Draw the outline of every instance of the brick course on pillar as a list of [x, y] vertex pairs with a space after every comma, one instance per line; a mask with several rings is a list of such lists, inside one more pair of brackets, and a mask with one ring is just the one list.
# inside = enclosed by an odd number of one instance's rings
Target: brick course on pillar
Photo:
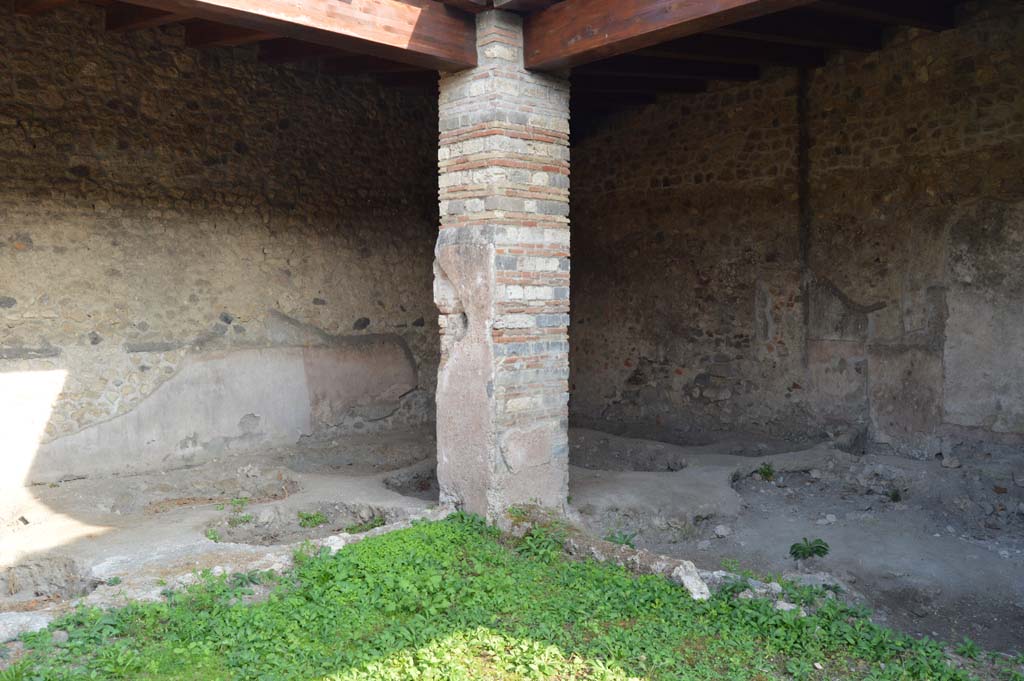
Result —
[[532, 503], [561, 509], [566, 502], [568, 474], [567, 404], [568, 398], [569, 250], [569, 85], [565, 77], [526, 71], [523, 67], [522, 18], [509, 12], [487, 11], [477, 16], [478, 67], [441, 78], [439, 172], [441, 226], [435, 253], [435, 297], [441, 316], [442, 353], [437, 392], [438, 472], [442, 500], [499, 521], [508, 506]]

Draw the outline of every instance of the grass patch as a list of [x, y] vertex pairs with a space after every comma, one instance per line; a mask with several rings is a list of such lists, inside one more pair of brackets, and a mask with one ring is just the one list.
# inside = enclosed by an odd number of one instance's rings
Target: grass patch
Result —
[[616, 531], [610, 533], [604, 537], [604, 540], [611, 543], [631, 548], [635, 548], [636, 533], [630, 533], [623, 531]]
[[237, 515], [232, 515], [228, 520], [228, 525], [231, 527], [235, 527], [253, 522], [254, 517], [250, 514], [239, 514]]
[[732, 598], [728, 589], [706, 602], [693, 601], [684, 589], [656, 576], [635, 576], [618, 567], [592, 562], [570, 562], [554, 551], [558, 532], [537, 529], [510, 547], [477, 517], [458, 515], [442, 522], [426, 523], [347, 546], [332, 556], [328, 551], [297, 553], [295, 570], [279, 578], [257, 602], [246, 602], [262, 575], [205, 576], [199, 585], [167, 594], [164, 602], [132, 605], [112, 611], [83, 608], [50, 626], [69, 632], [66, 643], [54, 643], [49, 630], [23, 636], [27, 657], [0, 675], [0, 680], [136, 679], [141, 680], [313, 679], [334, 681], [427, 679], [752, 680], [802, 678], [825, 679], [968, 679], [968, 673], [953, 666], [939, 643], [913, 640], [872, 624], [863, 613], [829, 599], [808, 618], [774, 610], [770, 602]]
[[298, 511], [299, 526], [303, 528], [314, 528], [326, 524], [328, 521], [327, 517], [321, 512], [304, 512]]

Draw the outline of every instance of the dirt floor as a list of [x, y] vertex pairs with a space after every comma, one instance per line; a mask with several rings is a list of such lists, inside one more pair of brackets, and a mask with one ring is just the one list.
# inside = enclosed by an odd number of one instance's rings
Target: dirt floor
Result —
[[635, 534], [635, 546], [691, 560], [704, 571], [747, 569], [763, 575], [791, 573], [798, 569], [788, 554], [789, 546], [806, 538], [823, 538], [832, 551], [809, 569], [828, 572], [864, 600], [882, 622], [906, 632], [959, 642], [965, 635], [988, 648], [1005, 652], [1024, 652], [1024, 470], [988, 457], [962, 461], [918, 461], [893, 457], [850, 455], [829, 442], [798, 451], [774, 453], [778, 446], [751, 447], [749, 436], [718, 446], [683, 447], [576, 428], [572, 434], [570, 490], [574, 507], [593, 534]]
[[118, 605], [129, 599], [157, 597], [162, 589], [189, 582], [200, 569], [232, 572], [287, 568], [294, 546], [311, 539], [337, 547], [359, 536], [429, 515], [436, 504], [424, 498], [398, 493], [394, 488], [417, 484], [418, 463], [435, 451], [432, 428], [381, 435], [367, 435], [231, 457], [191, 468], [106, 479], [85, 479], [27, 488], [22, 495], [0, 499], [0, 641], [43, 624], [83, 596], [87, 604]]
[[[718, 434], [715, 440], [688, 447], [576, 428], [571, 433], [570, 506], [578, 521], [597, 536], [630, 535], [637, 547], [693, 561], [714, 582], [710, 571], [748, 569], [760, 574], [782, 574], [796, 570], [787, 548], [804, 537], [825, 539], [832, 552], [814, 565], [874, 609], [880, 620], [904, 631], [953, 641], [968, 636], [987, 648], [1009, 652], [1024, 650], [1024, 472], [1005, 461], [920, 461], [849, 454], [843, 439], [788, 451], [786, 443], [737, 434]], [[357, 436], [223, 459], [194, 468], [118, 478], [73, 481], [30, 488], [21, 497], [0, 499], [0, 640], [42, 625], [79, 598], [96, 605], [116, 605], [132, 598], [158, 598], [161, 589], [188, 582], [199, 568], [230, 572], [287, 567], [293, 548], [307, 539], [336, 547], [437, 512], [433, 430]]]

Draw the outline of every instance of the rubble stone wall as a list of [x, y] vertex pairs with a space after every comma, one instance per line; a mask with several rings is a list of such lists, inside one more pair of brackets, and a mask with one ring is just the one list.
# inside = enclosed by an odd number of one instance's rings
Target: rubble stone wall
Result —
[[579, 421], [663, 427], [680, 439], [713, 437], [709, 431], [747, 429], [795, 438], [815, 437], [853, 425], [866, 431], [866, 448], [916, 456], [965, 451], [1021, 451], [1024, 418], [1024, 168], [1024, 6], [1007, 0], [964, 3], [958, 28], [940, 34], [907, 29], [888, 36], [886, 49], [872, 54], [840, 53], [802, 80], [793, 71], [771, 71], [757, 83], [724, 87], [701, 95], [663, 96], [655, 104], [614, 115], [574, 141], [574, 256], [571, 413]]
[[[350, 337], [374, 336], [405, 345], [396, 362], [411, 358], [417, 379], [390, 420], [416, 423], [432, 421], [438, 349], [436, 311], [430, 294], [436, 221], [436, 96], [319, 74], [310, 66], [260, 64], [255, 49], [186, 49], [181, 26], [117, 34], [103, 31], [103, 11], [85, 4], [34, 17], [16, 16], [9, 0], [0, 5], [0, 299], [0, 377], [57, 371], [67, 372], [40, 439], [48, 443], [130, 412], [181, 371], [187, 360], [281, 346], [367, 347]], [[378, 408], [340, 414], [324, 427], [370, 428], [388, 413]], [[252, 435], [245, 428], [222, 436]]]

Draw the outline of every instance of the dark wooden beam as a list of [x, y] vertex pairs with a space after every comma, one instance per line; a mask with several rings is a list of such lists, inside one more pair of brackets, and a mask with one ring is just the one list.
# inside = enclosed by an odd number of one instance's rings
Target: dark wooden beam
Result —
[[109, 31], [119, 32], [144, 29], [157, 27], [186, 20], [190, 17], [161, 10], [129, 4], [115, 0], [105, 9], [105, 28]]
[[270, 63], [283, 63], [318, 58], [326, 56], [336, 56], [344, 54], [349, 54], [335, 48], [300, 41], [288, 38], [280, 38], [260, 43], [259, 61]]
[[794, 10], [787, 12], [738, 23], [714, 31], [714, 35], [774, 42], [805, 47], [859, 51], [874, 51], [881, 48], [883, 42], [882, 29], [875, 24], [854, 19], [834, 17], [808, 10]]
[[204, 20], [194, 20], [186, 23], [185, 41], [188, 46], [197, 48], [220, 47], [234, 47], [276, 38], [277, 36], [266, 32], [242, 27], [217, 23]]
[[510, 11], [526, 13], [534, 12], [545, 8], [555, 4], [559, 0], [493, 0], [494, 8]]
[[760, 76], [760, 70], [757, 66], [696, 61], [688, 61], [636, 55], [631, 54], [591, 63], [577, 68], [574, 73], [584, 74], [632, 76], [637, 78], [654, 77], [661, 77], [706, 80], [747, 81], [757, 80]]
[[45, 13], [60, 7], [70, 4], [73, 0], [16, 0], [14, 7], [15, 13], [20, 15], [31, 16]]
[[456, 71], [476, 65], [475, 23], [472, 16], [432, 0], [269, 0], [131, 0], [136, 4], [263, 33], [398, 61], [436, 70]]
[[488, 4], [486, 0], [440, 0], [442, 3], [466, 12], [474, 14], [481, 12], [489, 8]]
[[942, 31], [955, 27], [955, 10], [953, 6], [940, 0], [901, 0], [897, 2], [890, 0], [820, 0], [809, 9], [839, 16], [892, 25], [910, 26], [935, 31]]
[[770, 65], [813, 68], [823, 66], [827, 58], [825, 50], [767, 42], [707, 35], [699, 35], [665, 43], [635, 52], [638, 55], [672, 59], [693, 60], [703, 60], [737, 64]]
[[547, 70], [575, 66], [648, 47], [671, 40], [709, 31], [739, 22], [809, 4], [812, 0], [565, 0], [527, 17], [525, 21], [525, 65], [529, 69]]
[[701, 80], [659, 77], [638, 78], [631, 76], [610, 76], [573, 73], [571, 77], [571, 88], [573, 92], [584, 93], [603, 93], [648, 94], [664, 92], [678, 92], [693, 93], [706, 91], [707, 83]]

